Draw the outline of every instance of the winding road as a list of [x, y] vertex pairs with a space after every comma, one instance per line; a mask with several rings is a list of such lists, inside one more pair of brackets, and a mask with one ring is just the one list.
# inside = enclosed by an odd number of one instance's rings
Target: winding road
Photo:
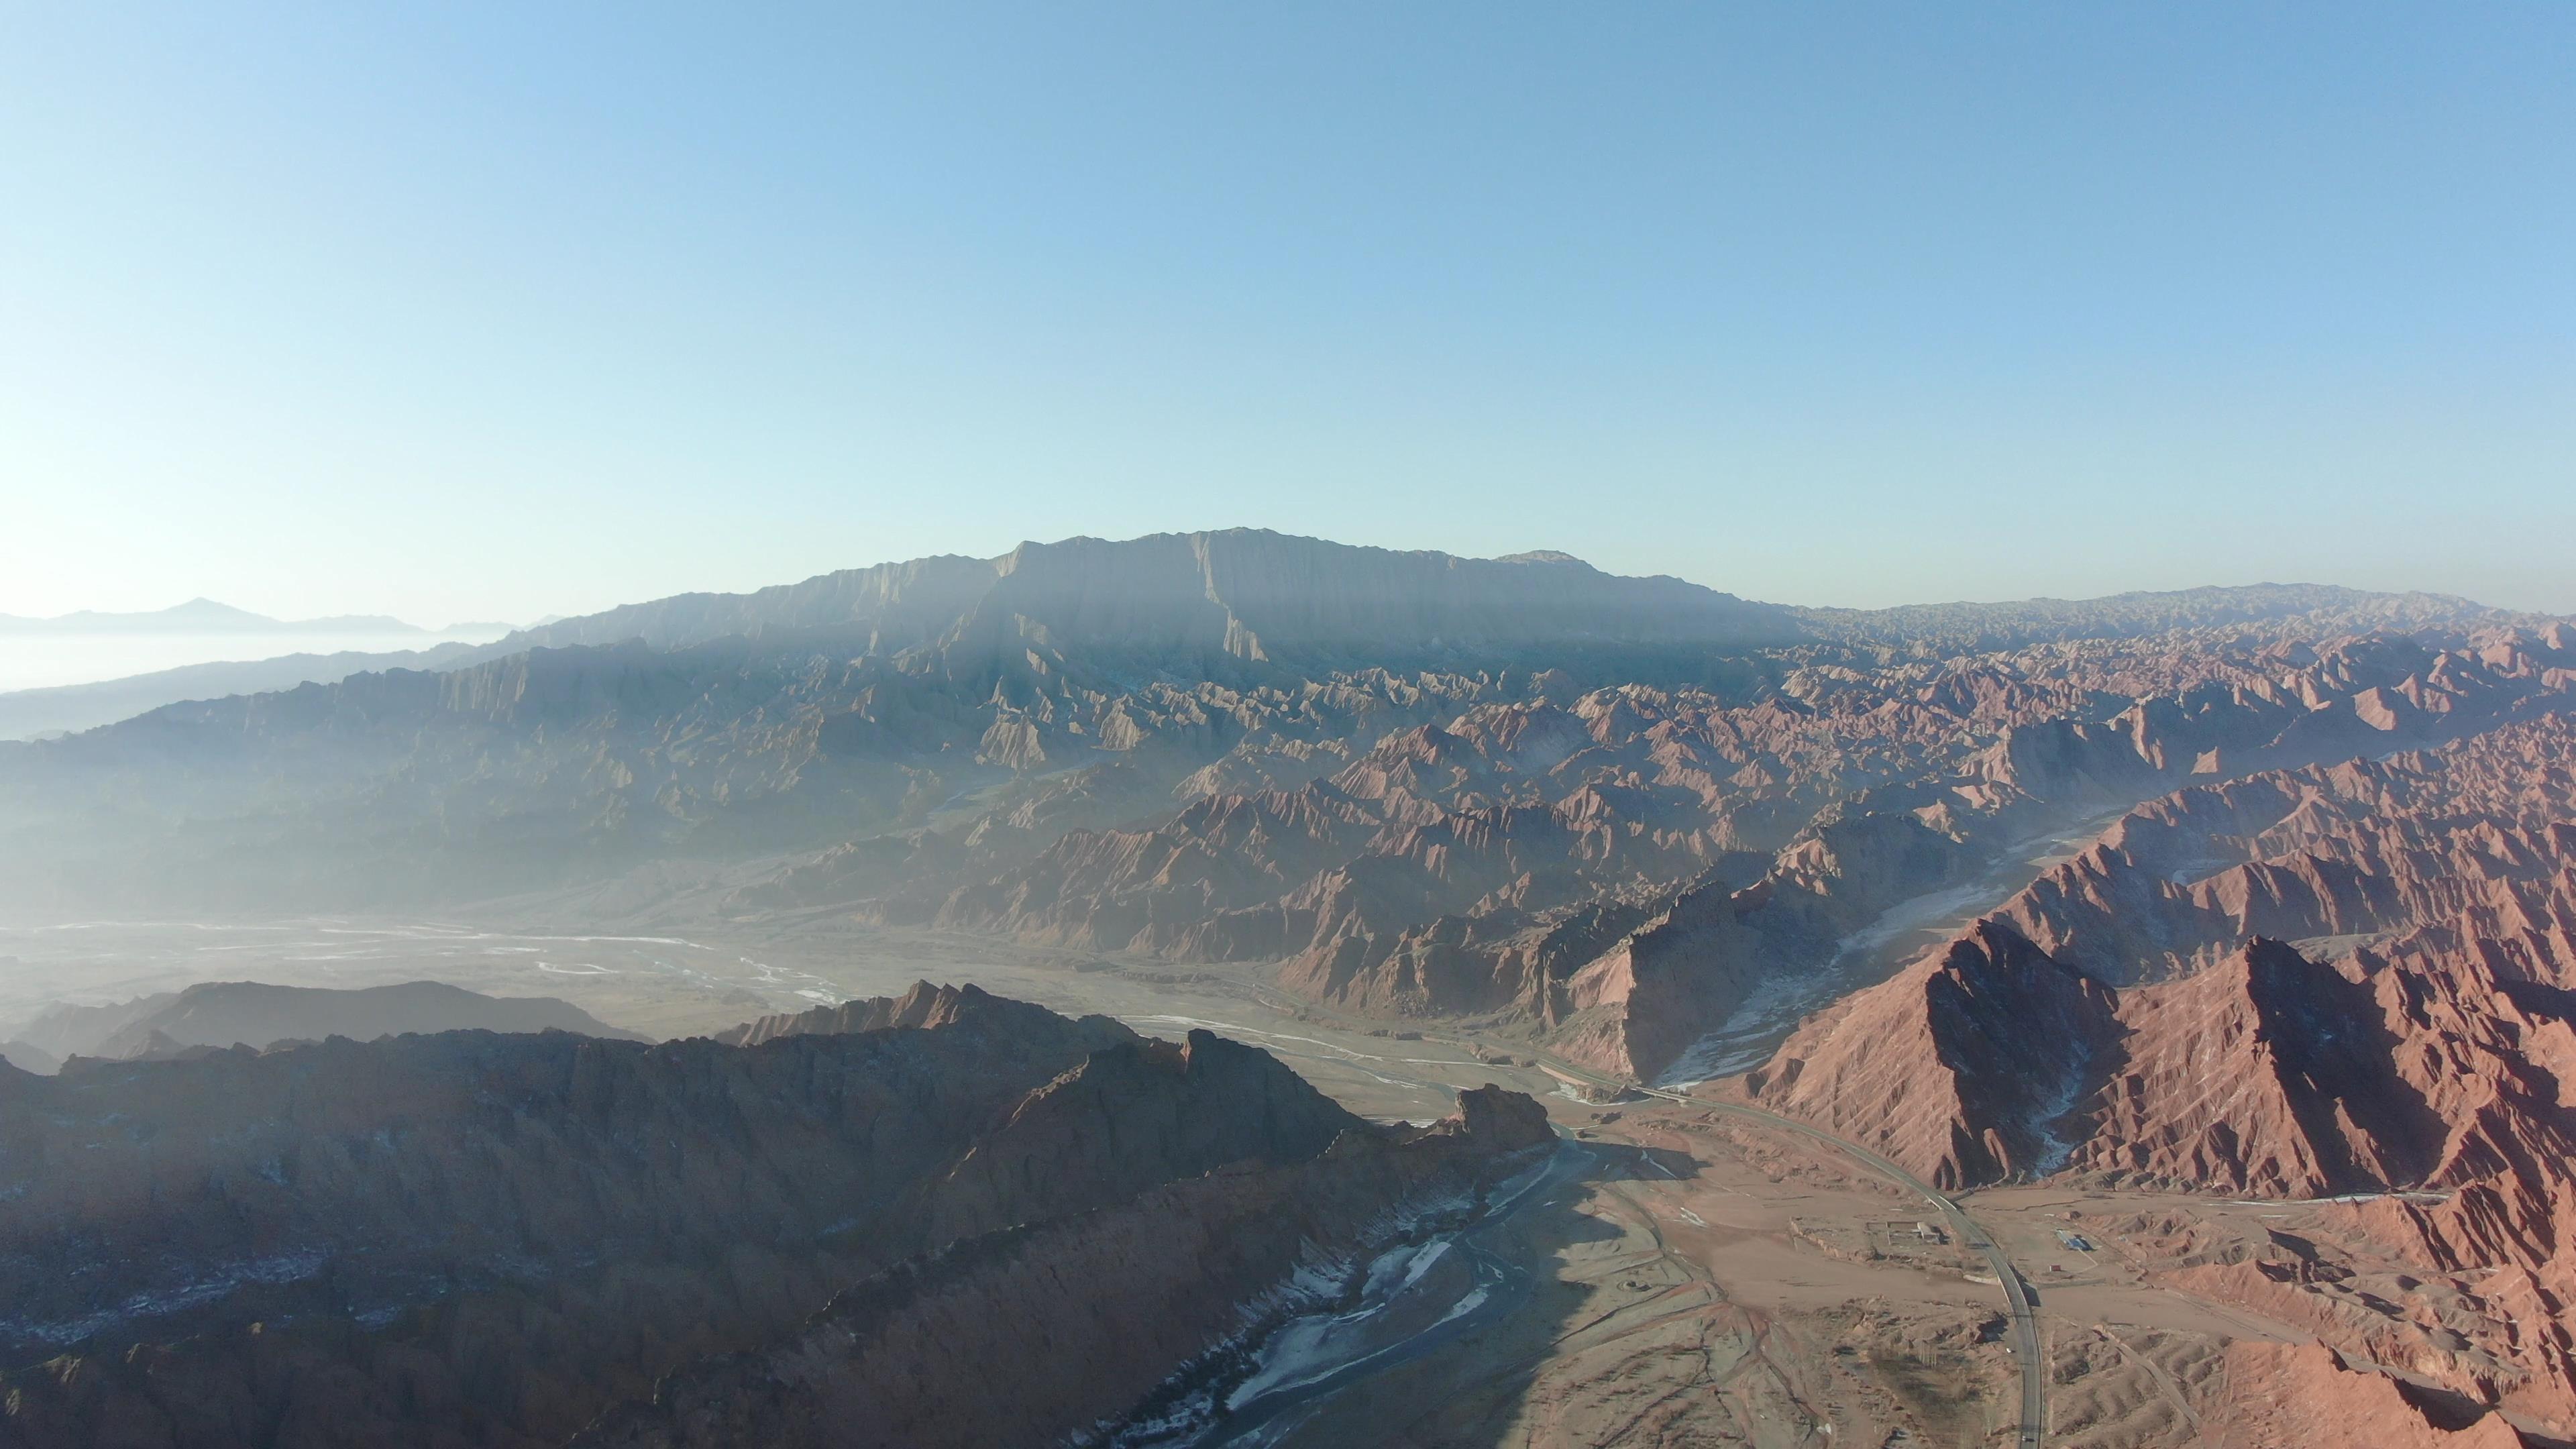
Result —
[[2019, 1362], [2022, 1386], [2017, 1449], [2041, 1449], [2046, 1419], [2047, 1368], [2042, 1353], [2034, 1303], [2023, 1278], [1999, 1244], [1959, 1204], [1884, 1156], [1803, 1122], [1755, 1108], [1697, 1098], [1678, 1092], [1622, 1082], [1551, 1058], [1551, 1071], [1613, 1089], [1623, 1087], [1660, 1099], [1802, 1135], [1836, 1149], [1862, 1165], [1921, 1196], [1968, 1248], [1983, 1253], [2002, 1287], [2008, 1310], [2013, 1351]]
[[[1534, 1054], [1557, 1079], [1614, 1090], [1632, 1090], [1655, 1098], [1801, 1135], [1837, 1150], [1864, 1167], [1922, 1197], [1965, 1246], [1984, 1255], [2002, 1289], [2009, 1319], [2010, 1346], [2018, 1361], [2022, 1386], [2016, 1449], [2041, 1449], [2045, 1439], [2047, 1372], [2033, 1301], [2024, 1278], [1997, 1241], [1958, 1204], [1886, 1157], [1809, 1124], [1756, 1108], [1715, 1101], [1608, 1076], [1516, 1042], [1513, 1049]], [[1309, 1003], [1280, 1003], [1272, 1009], [1332, 1017]], [[1276, 1042], [1286, 1039], [1217, 1021], [1208, 1025]], [[1446, 1040], [1472, 1052], [1470, 1040], [1425, 1033], [1423, 1041]], [[1441, 1084], [1395, 1077], [1416, 1086], [1449, 1090]], [[1152, 1018], [1163, 1023], [1175, 1018]]]

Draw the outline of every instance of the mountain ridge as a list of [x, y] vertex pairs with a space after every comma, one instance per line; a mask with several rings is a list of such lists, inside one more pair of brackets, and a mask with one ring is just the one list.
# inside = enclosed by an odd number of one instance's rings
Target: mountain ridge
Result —
[[[1070, 829], [1135, 824], [1195, 793], [1299, 787], [1356, 763], [1393, 730], [1447, 726], [1496, 706], [1495, 726], [1540, 731], [1507, 747], [1516, 761], [1572, 725], [1512, 711], [1611, 689], [1681, 690], [1753, 707], [1745, 726], [1781, 740], [1836, 716], [1835, 681], [1882, 669], [1947, 670], [1956, 638], [1818, 640], [1798, 614], [1671, 579], [1620, 579], [1556, 554], [1478, 561], [1238, 531], [1025, 545], [997, 561], [940, 557], [833, 574], [751, 595], [688, 595], [528, 631], [425, 670], [368, 671], [278, 692], [178, 703], [69, 738], [0, 745], [0, 778], [21, 805], [0, 831], [0, 902], [53, 910], [152, 893], [169, 902], [342, 903], [470, 899], [614, 873], [663, 855], [727, 861], [870, 840], [873, 855], [990, 789], [1024, 796], [982, 843], [1044, 845]], [[1777, 846], [1792, 820], [1749, 820], [1691, 841], [1689, 817], [1738, 792], [1678, 738], [1645, 748], [1665, 781], [1643, 795], [1608, 777], [1560, 823], [1606, 845], [1639, 825], [1653, 848], [1615, 851], [1608, 870], [1666, 876], [1682, 857]], [[2191, 596], [2234, 621], [2203, 626], [2191, 648], [2298, 651], [2356, 629], [2407, 623], [2450, 648], [2502, 617], [2473, 606], [2289, 587]], [[1937, 711], [1974, 719], [1979, 689], [2047, 695], [2048, 652], [2169, 654], [2171, 607], [2153, 602], [2087, 625], [2064, 616], [1976, 627], [2020, 641]], [[1779, 793], [1748, 776], [1734, 783], [1772, 813], [1815, 810], [1823, 779]], [[1625, 737], [1643, 694], [1591, 725]], [[1417, 787], [1391, 779], [1367, 786], [1401, 812]], [[2045, 709], [2063, 717], [2098, 703], [2057, 689]], [[2103, 681], [2123, 695], [2163, 689], [2144, 677]], [[2017, 650], [2042, 683], [2005, 681]], [[1465, 856], [1426, 835], [1416, 846], [1454, 864]]]

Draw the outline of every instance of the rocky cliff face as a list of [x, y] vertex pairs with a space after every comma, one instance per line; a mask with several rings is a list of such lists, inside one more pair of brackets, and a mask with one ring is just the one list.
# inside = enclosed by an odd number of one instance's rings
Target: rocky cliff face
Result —
[[[1259, 1051], [1196, 1035], [1183, 1046], [1146, 1042], [1108, 1021], [1073, 1022], [976, 992], [921, 987], [848, 1032], [787, 1031], [746, 1047], [702, 1039], [662, 1044], [467, 1032], [209, 1054], [183, 1061], [91, 1065], [61, 1078], [0, 1074], [0, 1268], [12, 1286], [0, 1332], [10, 1370], [0, 1397], [0, 1444], [559, 1444], [616, 1400], [645, 1397], [661, 1375], [789, 1333], [842, 1287], [960, 1236], [1010, 1232], [1106, 1210], [1233, 1163], [1255, 1173], [1314, 1163], [1344, 1136], [1357, 1164], [1386, 1144]], [[1383, 1209], [1368, 1170], [1321, 1167], [1301, 1182], [1357, 1214]]]
[[1953, 1188], [2012, 1174], [2053, 1171], [2065, 1162], [2064, 1117], [2095, 1076], [2103, 1043], [2118, 1033], [2114, 993], [2051, 959], [2006, 927], [1985, 923], [1890, 981], [1810, 1021], [1745, 1087], [1767, 1106], [1812, 1120], [1893, 1158], [1938, 1186]]

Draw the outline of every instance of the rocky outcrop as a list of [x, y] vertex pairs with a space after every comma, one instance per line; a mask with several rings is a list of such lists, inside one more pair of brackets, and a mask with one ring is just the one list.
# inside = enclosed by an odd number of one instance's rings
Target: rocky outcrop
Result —
[[1228, 1163], [1259, 1159], [1298, 1161], [1321, 1152], [1354, 1123], [1352, 1116], [1265, 1052], [1194, 1029], [1180, 1045], [1143, 1039], [1094, 1052], [1082, 1065], [1022, 1099], [1005, 1122], [982, 1136], [960, 1161], [927, 1189], [925, 1219], [932, 1242], [969, 1237], [1064, 1210], [1064, 1205], [1115, 1202], [1173, 1176], [1173, 1163]]
[[[1340, 1008], [1387, 1015], [1517, 1015], [1563, 1053], [1604, 1070], [1651, 1076], [1720, 1025], [1766, 981], [1822, 971], [1884, 912], [1982, 873], [2011, 841], [2202, 776], [2304, 762], [2351, 742], [2318, 717], [2346, 718], [2380, 748], [2483, 728], [2567, 689], [2567, 677], [2520, 646], [2466, 655], [2406, 641], [2343, 639], [2288, 669], [2256, 657], [2223, 684], [2207, 679], [2102, 716], [2102, 693], [1994, 661], [1885, 669], [1803, 667], [1754, 704], [1727, 706], [1705, 693], [1624, 687], [1574, 696], [1533, 680], [1534, 700], [1475, 704], [1440, 723], [1395, 730], [1334, 774], [1291, 789], [1208, 794], [1139, 829], [1074, 830], [1015, 866], [947, 892], [897, 892], [877, 908], [879, 918], [1009, 934], [1035, 943], [1181, 959], [1282, 959], [1282, 984]], [[2352, 704], [2366, 695], [2430, 700], [2404, 717]], [[2136, 684], [2138, 661], [2106, 658], [2090, 664], [2107, 681]]]
[[[2344, 640], [2281, 684], [2197, 689], [2136, 702], [2100, 725], [2055, 718], [2009, 724], [1994, 743], [1937, 772], [1863, 792], [1820, 813], [1752, 886], [1717, 874], [1683, 888], [1599, 957], [1575, 969], [1563, 998], [1577, 1019], [1548, 1022], [1556, 1049], [1601, 1070], [1651, 1077], [1728, 1018], [1759, 984], [1823, 972], [1885, 913], [1981, 874], [2015, 841], [2188, 779], [2276, 766], [2241, 783], [2192, 788], [2131, 814], [2078, 860], [2050, 872], [1999, 914], [2053, 958], [2077, 963], [2107, 982], [2135, 981], [2208, 963], [2256, 933], [2303, 937], [2411, 921], [2468, 890], [2440, 867], [2450, 820], [2429, 800], [2373, 798], [2366, 784], [2416, 772], [2453, 773], [2411, 753], [2375, 764], [2306, 765], [2349, 741], [2312, 723], [2349, 705], [2355, 684], [2381, 690], [2388, 671], [2407, 666], [2404, 691], [2440, 705], [2389, 723], [2375, 746], [2491, 736], [2509, 753], [2564, 727], [2544, 711], [2564, 701], [2572, 676], [2511, 649], [2506, 664]], [[2269, 878], [2196, 880], [2227, 829], [2260, 830], [2278, 823], [2323, 780], [2350, 786], [2352, 819], [2402, 818], [2424, 843], [2411, 863], [2426, 889], [2411, 896], [2366, 856], [2300, 888]], [[2504, 882], [2531, 878], [2556, 845], [2523, 837], [2488, 851], [2495, 888], [2480, 898], [2496, 910], [2532, 908], [2535, 897]], [[1958, 703], [1997, 699], [2002, 685], [1954, 675]], [[2464, 747], [2461, 779], [2491, 775], [2478, 741]], [[2514, 829], [2546, 831], [2541, 808]]]
[[[1113, 1211], [1221, 1168], [1252, 1179], [1281, 1171], [1355, 1221], [1383, 1213], [1422, 1177], [1381, 1164], [1414, 1161], [1258, 1051], [1198, 1035], [1180, 1046], [1146, 1042], [1107, 1021], [1072, 1022], [974, 991], [926, 987], [842, 1017], [859, 1030], [777, 1030], [753, 1046], [699, 1039], [661, 1044], [468, 1032], [211, 1052], [183, 1061], [96, 1064], [57, 1079], [0, 1070], [0, 1270], [11, 1284], [0, 1334], [15, 1370], [0, 1375], [0, 1443], [31, 1445], [560, 1444], [615, 1401], [646, 1398], [664, 1375], [789, 1336], [836, 1291], [965, 1234], [1006, 1237]], [[1157, 1235], [1228, 1240], [1242, 1224], [1185, 1193], [1150, 1220]], [[1529, 1139], [1528, 1105], [1488, 1106], [1446, 1137]], [[1074, 1318], [1011, 1326], [1065, 1335]]]

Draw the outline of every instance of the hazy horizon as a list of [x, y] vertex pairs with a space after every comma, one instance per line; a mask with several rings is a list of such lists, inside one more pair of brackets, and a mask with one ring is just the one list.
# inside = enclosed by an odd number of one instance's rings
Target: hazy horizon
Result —
[[923, 1449], [2008, 1444], [2024, 1449], [2576, 1443], [2576, 85], [2576, 4], [2245, 6], [1478, 5], [651, 6], [463, 0], [442, 6], [22, 6], [0, 48], [0, 1443], [12, 1449], [819, 1449], [866, 1440]]
[[424, 621], [577, 613], [688, 590], [742, 591], [878, 560], [1243, 523], [1351, 542], [1486, 555], [1559, 547], [1616, 573], [1676, 575], [1755, 599], [1856, 606], [2295, 578], [2465, 594], [2505, 607], [2576, 610], [2576, 272], [2573, 10], [2525, 4], [2457, 18], [2416, 8], [2065, 10], [2016, 18], [1815, 8], [1637, 12], [1335, 7], [1259, 16], [1158, 9], [1080, 16], [994, 10], [685, 16], [476, 5], [422, 13], [151, 15], [80, 6], [21, 16], [0, 66], [0, 168], [18, 222], [0, 228], [0, 424], [13, 527], [0, 533], [0, 613], [152, 608], [199, 593], [282, 618], [365, 611]]
[[[381, 652], [434, 645], [452, 638], [480, 642], [503, 637], [488, 624], [505, 624], [506, 629], [530, 629], [540, 622], [592, 614], [629, 603], [646, 603], [698, 593], [755, 593], [762, 588], [799, 583], [823, 575], [907, 562], [936, 554], [916, 554], [853, 562], [795, 578], [775, 578], [739, 588], [673, 588], [633, 598], [618, 598], [591, 608], [561, 608], [518, 621], [501, 621], [485, 615], [431, 624], [364, 608], [343, 608], [313, 617], [319, 622], [350, 614], [386, 614], [416, 630], [407, 634], [330, 629], [304, 633], [290, 627], [300, 619], [286, 619], [278, 632], [116, 632], [116, 628], [70, 634], [0, 634], [0, 691], [78, 683], [217, 660], [255, 660], [298, 652]], [[2375, 588], [2339, 578], [2298, 578], [2298, 574], [2269, 578], [2215, 578], [2137, 588], [2102, 588], [2081, 593], [1956, 593], [1938, 598], [1895, 598], [1867, 603], [1847, 603], [1831, 595], [1832, 580], [1818, 580], [1825, 593], [1817, 598], [1763, 598], [1726, 587], [1726, 583], [1664, 570], [1635, 570], [1639, 573], [1656, 572], [1761, 603], [1783, 603], [1800, 608], [1897, 608], [1938, 603], [2009, 603], [2037, 598], [2064, 598], [2071, 602], [2130, 593], [2182, 593], [2199, 588], [2255, 588], [2259, 585], [2338, 585], [2381, 593], [2441, 593], [2498, 608], [2518, 608], [2474, 593], [2410, 588]], [[30, 670], [12, 653], [35, 649], [50, 655], [66, 655], [102, 645], [113, 658], [105, 664], [45, 663]], [[17, 614], [0, 607], [0, 615], [44, 621], [80, 611], [96, 611], [100, 614], [153, 614], [183, 603], [203, 602], [210, 596], [192, 596], [182, 601], [138, 608], [101, 608], [81, 605], [44, 616]], [[1605, 572], [1624, 572], [1565, 549], [1548, 549], [1544, 543], [1492, 554], [1458, 554], [1458, 549], [1421, 549], [1466, 557], [1505, 557], [1516, 552], [1566, 552]], [[1012, 548], [981, 552], [942, 548], [938, 554], [996, 559], [1028, 544], [1053, 544], [1098, 534], [1075, 534], [1067, 539], [1020, 539]], [[1356, 547], [1397, 547], [1352, 539], [1323, 539]], [[95, 668], [108, 668], [108, 663], [134, 663], [134, 668], [116, 668], [116, 673], [95, 673]], [[1154, 529], [1154, 534], [1188, 534], [1199, 529]], [[235, 603], [227, 598], [210, 598], [215, 603]], [[2550, 614], [2550, 608], [2535, 608], [2538, 614]]]
[[[114, 629], [84, 629], [80, 632], [0, 632], [0, 693], [102, 682], [205, 663], [247, 663], [292, 655], [378, 655], [405, 650], [425, 650], [451, 642], [496, 642], [503, 630], [460, 622], [403, 634], [346, 629], [275, 629], [271, 632], [118, 632]], [[2174, 585], [2174, 591], [2246, 585], [2340, 583], [2330, 578], [2274, 578]], [[1898, 603], [1991, 603], [2035, 596], [1955, 597], [1907, 599]], [[753, 590], [674, 590], [645, 598], [625, 598], [615, 603], [641, 603], [693, 593], [749, 593]], [[872, 559], [864, 568], [908, 559]], [[1756, 603], [1807, 603], [1755, 597]], [[1687, 579], [1729, 593], [1720, 583]], [[533, 619], [512, 625], [515, 630], [533, 626]], [[802, 581], [783, 578], [768, 583], [788, 585]], [[594, 607], [568, 615], [595, 614]], [[2101, 592], [2073, 598], [2102, 598]]]

